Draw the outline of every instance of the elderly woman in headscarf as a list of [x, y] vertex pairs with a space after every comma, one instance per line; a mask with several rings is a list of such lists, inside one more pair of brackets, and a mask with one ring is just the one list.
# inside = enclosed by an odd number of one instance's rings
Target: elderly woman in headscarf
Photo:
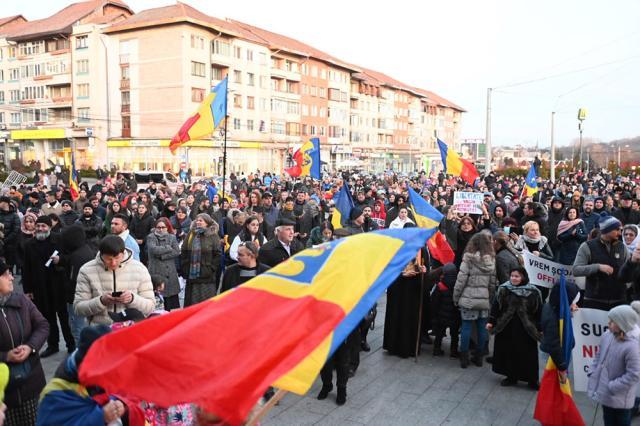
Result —
[[630, 253], [634, 251], [640, 241], [640, 237], [639, 236], [640, 232], [640, 228], [636, 225], [632, 224], [628, 224], [623, 227], [623, 231], [622, 235], [623, 239], [623, 243]]
[[187, 281], [185, 295], [184, 307], [190, 306], [213, 297], [217, 291], [217, 273], [220, 263], [220, 242], [217, 223], [206, 213], [200, 213], [194, 220], [191, 230], [184, 240], [181, 251], [181, 274]]

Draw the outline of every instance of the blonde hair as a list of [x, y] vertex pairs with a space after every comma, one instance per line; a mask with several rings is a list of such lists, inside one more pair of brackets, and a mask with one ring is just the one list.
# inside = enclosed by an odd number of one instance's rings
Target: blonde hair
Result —
[[540, 228], [538, 223], [534, 221], [529, 221], [525, 223], [523, 227], [523, 232], [525, 233], [534, 226], [534, 225], [538, 227], [538, 231], [540, 231]]

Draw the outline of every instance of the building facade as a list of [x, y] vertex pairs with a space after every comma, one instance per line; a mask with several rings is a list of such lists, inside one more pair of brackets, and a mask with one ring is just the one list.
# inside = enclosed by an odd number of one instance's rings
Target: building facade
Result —
[[[356, 167], [368, 170], [392, 169], [406, 172], [425, 168], [439, 159], [435, 137], [457, 146], [463, 109], [433, 93], [404, 84], [384, 74], [346, 62], [294, 39], [240, 22], [211, 17], [183, 3], [133, 13], [123, 1], [92, 0], [71, 5], [49, 18], [28, 23], [22, 16], [0, 19], [0, 124], [8, 158], [25, 162], [39, 161], [44, 167], [70, 163], [71, 150], [75, 150], [76, 167], [108, 166], [121, 170], [155, 169], [174, 170], [189, 166], [196, 175], [213, 175], [222, 173], [222, 145], [227, 138], [227, 171], [282, 170], [296, 147], [312, 136], [320, 139], [323, 162], [330, 168]], [[172, 137], [215, 85], [227, 76], [229, 80], [227, 129], [218, 129], [210, 139], [186, 142], [173, 156], [167, 148]]]

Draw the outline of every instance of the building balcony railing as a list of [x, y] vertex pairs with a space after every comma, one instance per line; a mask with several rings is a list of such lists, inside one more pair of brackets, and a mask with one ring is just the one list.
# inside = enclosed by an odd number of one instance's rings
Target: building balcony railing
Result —
[[130, 80], [128, 79], [124, 79], [120, 81], [120, 89], [123, 90], [128, 90], [130, 87]]
[[131, 129], [129, 128], [122, 128], [121, 131], [121, 135], [123, 138], [126, 137], [131, 137]]
[[125, 105], [121, 105], [121, 112], [124, 113], [130, 113], [130, 105], [128, 104], [123, 104]]
[[47, 80], [53, 79], [53, 75], [40, 75], [38, 76], [34, 76], [33, 79], [34, 81], [38, 81]]
[[57, 97], [53, 96], [55, 97], [51, 97], [51, 101], [56, 104], [61, 103], [71, 103], [73, 99], [73, 97], [71, 96], [61, 96]]
[[122, 64], [128, 64], [129, 62], [129, 54], [120, 54], [119, 57], [119, 63]]
[[24, 99], [20, 101], [21, 106], [22, 105], [31, 104], [35, 104], [36, 102], [36, 100], [34, 99]]

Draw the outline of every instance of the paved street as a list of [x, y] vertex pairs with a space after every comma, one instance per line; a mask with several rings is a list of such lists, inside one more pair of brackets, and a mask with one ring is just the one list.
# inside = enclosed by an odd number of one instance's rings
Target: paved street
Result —
[[[538, 425], [532, 418], [537, 394], [530, 390], [522, 383], [516, 388], [503, 388], [499, 383], [502, 377], [492, 373], [488, 364], [481, 368], [472, 365], [466, 370], [461, 369], [457, 360], [449, 359], [446, 345], [447, 356], [435, 358], [431, 356], [431, 345], [423, 346], [424, 352], [416, 363], [414, 359], [402, 359], [387, 355], [382, 349], [382, 326], [384, 322], [385, 296], [380, 300], [376, 328], [369, 335], [369, 342], [372, 348], [370, 353], [361, 352], [361, 364], [355, 377], [348, 381], [348, 402], [342, 407], [335, 405], [335, 389], [325, 401], [319, 401], [315, 398], [321, 387], [319, 378], [305, 397], [289, 394], [270, 413], [263, 424], [280, 426], [293, 425], [431, 425]], [[575, 398], [586, 423], [590, 425], [602, 425], [601, 411], [595, 412], [595, 405], [582, 393], [577, 393]], [[55, 369], [67, 352], [63, 351], [43, 361], [46, 377], [51, 378]], [[633, 424], [640, 424], [640, 419], [636, 419]], [[539, 365], [545, 365], [542, 357]]]

